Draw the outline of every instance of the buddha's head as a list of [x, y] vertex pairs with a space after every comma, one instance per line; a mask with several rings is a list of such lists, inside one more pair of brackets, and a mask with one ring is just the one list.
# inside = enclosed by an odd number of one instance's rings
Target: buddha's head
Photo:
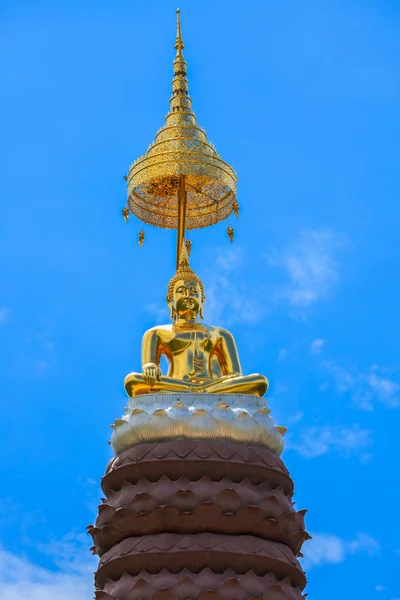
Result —
[[171, 318], [176, 322], [177, 318], [180, 317], [186, 320], [195, 319], [198, 314], [203, 318], [202, 313], [203, 306], [205, 299], [203, 283], [190, 267], [188, 257], [186, 252], [182, 252], [182, 254], [177, 272], [171, 279], [168, 285], [167, 300], [170, 310]]

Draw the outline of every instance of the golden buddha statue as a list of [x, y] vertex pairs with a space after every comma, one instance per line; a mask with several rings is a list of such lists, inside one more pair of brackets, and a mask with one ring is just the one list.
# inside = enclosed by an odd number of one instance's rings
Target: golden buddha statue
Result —
[[[261, 374], [242, 375], [236, 344], [232, 334], [223, 328], [204, 324], [198, 321], [198, 315], [202, 319], [202, 312], [205, 299], [203, 284], [190, 267], [187, 252], [183, 249], [177, 271], [168, 284], [167, 301], [171, 312], [172, 324], [156, 326], [148, 330], [144, 335], [142, 345], [142, 373], [131, 373], [126, 376], [124, 383], [127, 394], [131, 397], [152, 392], [197, 392], [221, 394], [226, 393], [241, 393], [262, 396], [266, 393], [268, 386], [268, 379]], [[169, 364], [168, 376], [162, 375], [160, 367], [161, 356], [165, 356]]]

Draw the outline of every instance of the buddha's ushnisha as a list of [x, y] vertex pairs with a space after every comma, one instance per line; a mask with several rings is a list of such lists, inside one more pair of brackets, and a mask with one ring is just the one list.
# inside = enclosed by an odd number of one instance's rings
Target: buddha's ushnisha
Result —
[[[235, 340], [230, 332], [222, 328], [200, 323], [198, 317], [202, 318], [202, 312], [205, 299], [203, 283], [190, 267], [187, 252], [183, 248], [177, 272], [170, 281], [168, 287], [167, 300], [171, 313], [172, 324], [156, 326], [148, 330], [144, 335], [142, 345], [142, 373], [129, 373], [124, 380], [125, 389], [130, 397], [151, 392], [175, 392], [244, 393], [262, 396], [266, 393], [268, 386], [268, 379], [260, 374], [242, 375], [240, 363]], [[168, 375], [162, 375], [160, 367], [161, 356], [165, 356], [169, 365]]]

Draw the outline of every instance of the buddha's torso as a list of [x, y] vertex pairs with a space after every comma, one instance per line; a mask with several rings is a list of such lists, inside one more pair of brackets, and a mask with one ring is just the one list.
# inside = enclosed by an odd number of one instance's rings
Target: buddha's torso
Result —
[[188, 380], [199, 382], [215, 378], [221, 375], [216, 361], [212, 361], [213, 357], [221, 351], [221, 331], [215, 327], [196, 323], [192, 325], [165, 325], [157, 328], [158, 348], [159, 353], [165, 355], [169, 363], [168, 376], [184, 380]]

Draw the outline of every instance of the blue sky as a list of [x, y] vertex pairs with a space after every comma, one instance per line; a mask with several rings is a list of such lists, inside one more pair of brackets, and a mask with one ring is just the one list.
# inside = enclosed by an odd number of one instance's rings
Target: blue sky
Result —
[[[244, 372], [263, 372], [270, 380], [269, 400], [276, 421], [289, 427], [284, 458], [295, 481], [297, 508], [309, 508], [307, 525], [314, 538], [305, 549], [310, 598], [399, 600], [400, 587], [393, 575], [399, 568], [400, 544], [395, 502], [400, 493], [398, 440], [400, 400], [399, 250], [400, 66], [400, 3], [394, 0], [204, 1], [180, 2], [191, 98], [199, 121], [222, 156], [238, 170], [241, 213], [232, 246], [226, 236], [226, 223], [193, 234], [192, 266], [203, 277], [207, 296], [205, 320], [229, 327], [237, 340]], [[174, 270], [175, 234], [147, 227], [144, 248], [137, 245], [138, 221], [123, 222], [120, 211], [126, 201], [124, 176], [131, 162], [148, 148], [168, 109], [172, 71], [176, 1], [147, 0], [36, 2], [3, 0], [0, 6], [1, 217], [0, 222], [0, 371], [1, 377], [0, 590], [5, 600], [82, 600], [91, 596], [93, 567], [84, 528], [93, 521], [100, 494], [97, 484], [111, 455], [109, 424], [121, 414], [125, 400], [122, 382], [126, 372], [140, 369], [140, 340], [145, 329], [169, 318], [164, 303], [166, 285]]]

